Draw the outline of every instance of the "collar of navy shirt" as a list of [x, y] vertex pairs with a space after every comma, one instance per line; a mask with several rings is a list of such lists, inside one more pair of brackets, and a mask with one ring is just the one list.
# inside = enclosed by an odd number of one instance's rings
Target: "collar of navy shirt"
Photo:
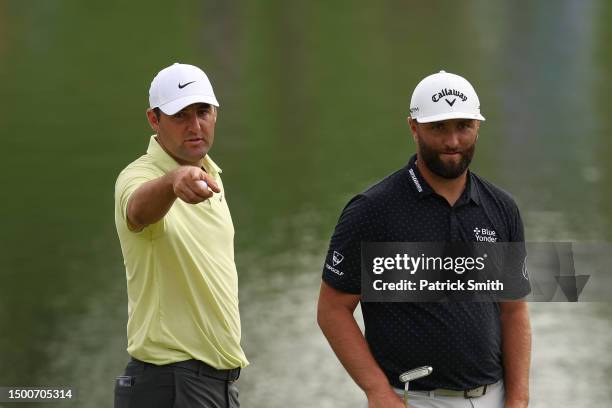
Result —
[[[448, 205], [448, 202], [441, 196], [435, 192], [422, 176], [416, 164], [417, 155], [415, 153], [411, 158], [406, 168], [411, 185], [417, 195], [418, 199], [420, 200], [432, 195], [444, 200]], [[480, 206], [480, 200], [478, 192], [478, 186], [474, 175], [468, 170], [467, 172], [466, 185], [464, 190], [459, 198], [453, 207], [457, 207], [465, 205], [470, 201]], [[420, 190], [409, 171], [412, 170], [421, 188]]]

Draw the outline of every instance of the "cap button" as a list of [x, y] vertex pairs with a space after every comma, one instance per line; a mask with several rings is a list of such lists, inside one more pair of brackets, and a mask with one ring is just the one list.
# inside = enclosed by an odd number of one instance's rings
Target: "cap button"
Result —
[[440, 70], [439, 73], [446, 73], [446, 71], [442, 70]]

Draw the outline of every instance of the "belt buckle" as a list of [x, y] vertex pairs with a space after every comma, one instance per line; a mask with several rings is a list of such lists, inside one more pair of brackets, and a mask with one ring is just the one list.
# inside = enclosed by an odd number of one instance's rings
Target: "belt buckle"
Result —
[[484, 396], [486, 394], [487, 388], [488, 385], [484, 385], [470, 390], [464, 390], [464, 398], [467, 399]]

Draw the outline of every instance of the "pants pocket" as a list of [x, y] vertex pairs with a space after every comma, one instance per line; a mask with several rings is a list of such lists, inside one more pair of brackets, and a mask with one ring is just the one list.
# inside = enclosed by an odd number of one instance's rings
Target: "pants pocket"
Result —
[[230, 382], [228, 385], [228, 400], [229, 404], [228, 404], [230, 408], [240, 408], [238, 387], [236, 383], [237, 382]]
[[131, 379], [132, 377], [121, 376], [116, 378], [115, 382], [114, 395], [114, 408], [130, 408], [130, 401], [132, 393], [132, 384]]

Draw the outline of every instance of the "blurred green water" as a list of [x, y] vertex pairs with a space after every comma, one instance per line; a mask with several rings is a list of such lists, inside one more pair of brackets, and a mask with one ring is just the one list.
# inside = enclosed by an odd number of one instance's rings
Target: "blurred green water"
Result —
[[[75, 1], [0, 2], [0, 136], [4, 142], [2, 220], [0, 263], [0, 385], [72, 384], [80, 390], [79, 407], [112, 406], [112, 382], [125, 363], [125, 327], [127, 311], [122, 261], [112, 219], [114, 179], [122, 167], [144, 152], [150, 131], [144, 118], [149, 82], [159, 69], [175, 61], [199, 64], [210, 76], [221, 104], [213, 157], [221, 165], [237, 232], [236, 256], [239, 267], [245, 346], [252, 364], [240, 381], [244, 406], [352, 406], [362, 399], [328, 349], [313, 320], [323, 254], [335, 221], [348, 198], [405, 163], [414, 150], [405, 121], [412, 89], [423, 76], [441, 69], [466, 75], [478, 90], [485, 117], [473, 169], [513, 193], [521, 207], [529, 240], [609, 240], [612, 207], [609, 79], [612, 57], [610, 49], [612, 7], [604, 1], [521, 2], [513, 7], [504, 2], [475, 1], [428, 4], [399, 1], [372, 2], [182, 1], [173, 4], [111, 1], [98, 4]], [[595, 364], [598, 372], [611, 373], [612, 361], [601, 356], [609, 348], [612, 331], [609, 305], [533, 305], [535, 341], [532, 385], [534, 406], [541, 407], [553, 391], [563, 401], [589, 402], [612, 393], [608, 380], [586, 378], [592, 392], [562, 394], [559, 390], [577, 385], [559, 377], [558, 368], [579, 363], [571, 354], [584, 349], [581, 336], [591, 335], [594, 346], [576, 355]], [[547, 351], [551, 344], [563, 344], [558, 356]], [[291, 373], [298, 364], [303, 374], [298, 381]]]

